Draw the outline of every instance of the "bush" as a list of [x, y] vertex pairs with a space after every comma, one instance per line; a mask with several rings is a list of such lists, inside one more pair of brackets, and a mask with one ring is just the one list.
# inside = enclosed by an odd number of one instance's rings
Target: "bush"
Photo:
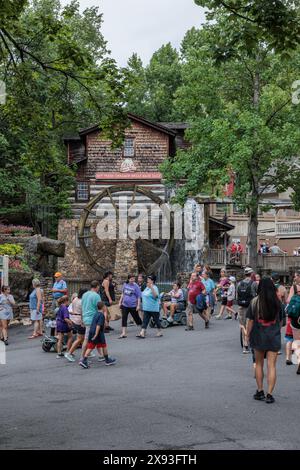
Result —
[[19, 244], [7, 244], [9, 243], [0, 245], [0, 255], [7, 255], [11, 257], [14, 257], [22, 254], [23, 252], [23, 247]]
[[1, 224], [0, 222], [0, 235], [2, 234], [6, 235], [15, 236], [29, 236], [33, 234], [33, 227], [14, 225], [9, 225]]

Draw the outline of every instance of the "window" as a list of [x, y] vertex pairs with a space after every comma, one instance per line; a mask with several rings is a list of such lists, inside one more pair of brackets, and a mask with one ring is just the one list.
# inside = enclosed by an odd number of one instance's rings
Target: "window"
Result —
[[[85, 227], [84, 230], [84, 238], [86, 246], [89, 247], [91, 246], [91, 237], [90, 239], [91, 234], [90, 227]], [[80, 248], [79, 238], [78, 236], [79, 234], [78, 229], [76, 229], [76, 248]]]
[[82, 182], [77, 182], [76, 191], [76, 200], [79, 201], [89, 201], [90, 195], [89, 187], [89, 183], [88, 182], [80, 181]]
[[134, 138], [130, 137], [126, 137], [125, 139], [124, 148], [124, 157], [134, 157], [135, 155], [135, 142]]

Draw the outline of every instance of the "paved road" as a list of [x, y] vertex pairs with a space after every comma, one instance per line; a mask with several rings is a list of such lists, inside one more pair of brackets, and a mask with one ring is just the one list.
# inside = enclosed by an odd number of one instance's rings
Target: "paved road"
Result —
[[197, 319], [195, 332], [185, 332], [182, 326], [167, 329], [163, 338], [154, 338], [155, 330], [150, 330], [147, 340], [135, 339], [136, 327], [130, 327], [128, 340], [118, 340], [117, 332], [108, 336], [108, 342], [111, 353], [118, 359], [118, 365], [110, 367], [95, 362], [90, 370], [83, 370], [76, 364], [68, 363], [64, 358], [57, 361], [55, 353], [43, 353], [39, 340], [27, 341], [28, 328], [16, 327], [11, 329], [6, 366], [0, 365], [0, 391], [1, 400], [0, 423], [0, 449], [9, 449], [166, 449], [300, 449], [300, 443], [298, 406], [300, 393], [300, 377], [295, 374], [295, 366], [285, 367], [284, 355], [279, 357], [278, 382], [275, 392], [276, 404], [270, 405], [252, 400], [252, 395], [255, 390], [255, 382], [252, 376], [251, 356], [242, 356], [238, 338], [238, 326], [236, 321], [213, 321], [210, 330], [204, 330], [201, 320]]

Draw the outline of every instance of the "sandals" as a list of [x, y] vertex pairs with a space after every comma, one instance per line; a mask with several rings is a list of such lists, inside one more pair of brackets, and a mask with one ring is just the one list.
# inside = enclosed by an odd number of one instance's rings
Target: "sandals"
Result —
[[138, 338], [141, 339], [145, 339], [145, 336], [139, 334], [135, 336]]
[[127, 335], [121, 335], [117, 338], [119, 339], [123, 339], [127, 338]]
[[34, 335], [34, 334], [31, 336], [27, 338], [30, 339], [35, 339], [39, 337], [39, 335]]

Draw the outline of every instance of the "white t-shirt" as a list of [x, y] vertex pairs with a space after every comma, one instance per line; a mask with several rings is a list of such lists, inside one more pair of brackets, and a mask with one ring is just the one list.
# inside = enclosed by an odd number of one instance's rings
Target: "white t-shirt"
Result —
[[229, 301], [233, 301], [235, 299], [235, 295], [236, 289], [234, 284], [230, 284], [229, 288], [228, 289], [227, 298]]

